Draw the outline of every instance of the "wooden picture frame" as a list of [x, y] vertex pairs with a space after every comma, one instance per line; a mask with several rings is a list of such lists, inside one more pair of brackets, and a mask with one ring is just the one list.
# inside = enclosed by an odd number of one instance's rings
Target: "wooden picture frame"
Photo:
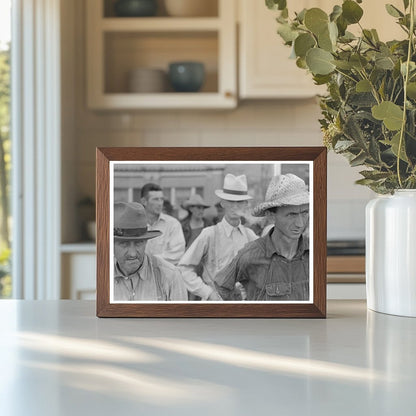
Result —
[[[327, 186], [327, 150], [323, 147], [295, 147], [185, 148], [163, 148], [138, 147], [134, 148], [96, 148], [97, 251], [97, 317], [138, 317], [253, 318], [326, 318], [326, 266]], [[186, 168], [187, 164], [200, 167], [212, 164], [223, 164], [227, 170], [251, 164], [260, 165], [268, 173], [273, 165], [274, 172], [299, 166], [309, 166], [309, 196], [311, 214], [308, 218], [310, 256], [309, 269], [309, 299], [300, 301], [214, 301], [167, 301], [163, 302], [155, 301], [115, 301], [113, 295], [114, 276], [111, 270], [115, 268], [113, 247], [114, 237], [113, 229], [114, 185], [114, 173], [124, 163], [135, 166], [157, 167], [166, 164], [180, 164]], [[135, 200], [134, 193], [129, 191], [129, 200]]]

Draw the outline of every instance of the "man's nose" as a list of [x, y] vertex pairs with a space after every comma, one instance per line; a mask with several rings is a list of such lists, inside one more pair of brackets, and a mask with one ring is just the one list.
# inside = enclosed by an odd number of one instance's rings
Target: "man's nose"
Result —
[[296, 214], [295, 221], [295, 225], [299, 227], [303, 227], [305, 224], [306, 220], [304, 219], [302, 214], [298, 214], [297, 216]]
[[131, 257], [135, 257], [137, 253], [136, 249], [133, 243], [131, 243], [130, 245], [129, 243], [128, 250], [128, 255]]

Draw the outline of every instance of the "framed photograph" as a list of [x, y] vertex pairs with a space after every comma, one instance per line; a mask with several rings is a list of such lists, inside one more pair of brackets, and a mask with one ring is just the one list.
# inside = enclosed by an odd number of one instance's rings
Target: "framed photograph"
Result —
[[326, 240], [327, 184], [326, 147], [165, 148], [97, 148], [96, 200], [97, 204], [97, 317], [137, 317], [324, 318], [326, 314]]

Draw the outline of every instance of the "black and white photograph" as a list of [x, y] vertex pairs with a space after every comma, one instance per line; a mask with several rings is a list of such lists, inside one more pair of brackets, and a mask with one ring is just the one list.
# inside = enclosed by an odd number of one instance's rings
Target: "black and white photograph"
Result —
[[213, 302], [218, 303], [313, 303], [313, 244], [308, 243], [313, 240], [313, 163], [308, 161], [277, 161], [110, 161], [110, 276], [109, 283], [110, 303], [146, 303], [150, 302], [199, 303]]

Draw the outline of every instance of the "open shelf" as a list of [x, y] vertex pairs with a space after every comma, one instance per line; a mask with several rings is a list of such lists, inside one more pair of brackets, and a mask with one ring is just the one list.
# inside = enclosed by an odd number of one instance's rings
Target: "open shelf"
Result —
[[[114, 17], [112, 1], [90, 0], [86, 3], [87, 11], [87, 97], [88, 107], [92, 109], [163, 109], [172, 108], [201, 109], [205, 108], [218, 109], [236, 108], [237, 102], [236, 33], [236, 16], [235, 3], [228, 0], [212, 0], [218, 11], [215, 16], [191, 17], [168, 17], [162, 8], [158, 16], [134, 18]], [[164, 87], [152, 88], [129, 88], [129, 77], [132, 70], [153, 69], [165, 71], [166, 82], [170, 62], [199, 61], [204, 65], [205, 73], [204, 83], [198, 92], [186, 93], [175, 92], [168, 81]]]

